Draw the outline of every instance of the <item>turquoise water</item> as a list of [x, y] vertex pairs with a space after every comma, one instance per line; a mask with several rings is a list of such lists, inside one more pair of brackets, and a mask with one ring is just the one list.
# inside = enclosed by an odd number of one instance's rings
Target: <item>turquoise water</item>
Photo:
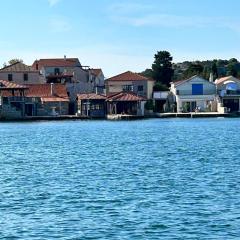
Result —
[[240, 233], [240, 119], [219, 119], [178, 119], [111, 122], [107, 121], [82, 121], [19, 123], [0, 123], [0, 239], [191, 239], [239, 239]]

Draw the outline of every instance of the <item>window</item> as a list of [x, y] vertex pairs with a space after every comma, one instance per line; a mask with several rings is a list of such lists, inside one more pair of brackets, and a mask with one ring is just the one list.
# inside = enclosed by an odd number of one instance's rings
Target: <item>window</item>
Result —
[[143, 85], [139, 85], [138, 87], [138, 91], [143, 91]]
[[59, 68], [55, 68], [54, 71], [55, 75], [59, 75], [60, 73], [60, 69]]
[[28, 74], [26, 73], [25, 72], [23, 76], [24, 80], [24, 81], [28, 81]]
[[203, 84], [192, 84], [192, 95], [203, 95]]
[[133, 91], [133, 85], [124, 85], [123, 87], [123, 91]]
[[8, 74], [8, 81], [12, 81], [13, 79], [13, 78], [12, 74]]

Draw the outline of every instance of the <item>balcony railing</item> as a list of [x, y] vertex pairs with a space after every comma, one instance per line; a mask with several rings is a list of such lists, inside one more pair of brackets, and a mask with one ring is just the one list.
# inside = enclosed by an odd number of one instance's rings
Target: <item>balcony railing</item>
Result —
[[8, 101], [11, 102], [24, 102], [25, 101], [25, 97], [19, 96], [11, 96], [13, 97], [8, 97]]
[[191, 95], [195, 96], [208, 95], [215, 95], [216, 93], [216, 91], [214, 90], [204, 90], [202, 94], [193, 94], [191, 90], [177, 90], [176, 93], [176, 95]]

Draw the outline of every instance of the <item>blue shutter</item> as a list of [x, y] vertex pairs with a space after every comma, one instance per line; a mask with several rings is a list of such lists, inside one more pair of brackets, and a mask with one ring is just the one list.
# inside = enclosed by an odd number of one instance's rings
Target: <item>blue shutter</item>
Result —
[[192, 95], [203, 95], [203, 84], [192, 84]]

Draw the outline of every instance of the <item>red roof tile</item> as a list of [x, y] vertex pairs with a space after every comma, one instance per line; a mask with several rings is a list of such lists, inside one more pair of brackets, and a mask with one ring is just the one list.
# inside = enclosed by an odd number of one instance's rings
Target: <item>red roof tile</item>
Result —
[[43, 67], [72, 67], [81, 66], [80, 62], [79, 62], [78, 58], [57, 58], [55, 59], [43, 59], [37, 60], [33, 63], [32, 67], [37, 70], [42, 68]]
[[42, 97], [41, 100], [43, 102], [69, 102], [69, 99], [65, 98], [55, 97]]
[[11, 89], [9, 90], [14, 89], [26, 89], [27, 87], [23, 85], [16, 84], [16, 83], [4, 80], [0, 80], [0, 89]]
[[67, 98], [68, 100], [68, 96], [67, 91], [65, 85], [59, 84], [53, 84], [53, 91], [54, 95], [51, 95], [51, 84], [30, 84], [26, 86], [28, 87], [28, 89], [25, 93], [25, 96], [28, 97], [42, 97], [40, 98], [49, 97], [54, 97]]
[[107, 101], [144, 101], [147, 100], [143, 97], [137, 95], [131, 92], [121, 92], [116, 94], [115, 94], [107, 97]]
[[77, 96], [78, 100], [105, 100], [106, 98], [106, 96], [98, 94], [92, 93], [88, 94], [78, 94]]
[[153, 80], [143, 76], [136, 73], [130, 72], [132, 71], [129, 71], [125, 72], [121, 74], [117, 75], [106, 80], [107, 81], [140, 81], [144, 80], [147, 81], [145, 80], [153, 81]]

